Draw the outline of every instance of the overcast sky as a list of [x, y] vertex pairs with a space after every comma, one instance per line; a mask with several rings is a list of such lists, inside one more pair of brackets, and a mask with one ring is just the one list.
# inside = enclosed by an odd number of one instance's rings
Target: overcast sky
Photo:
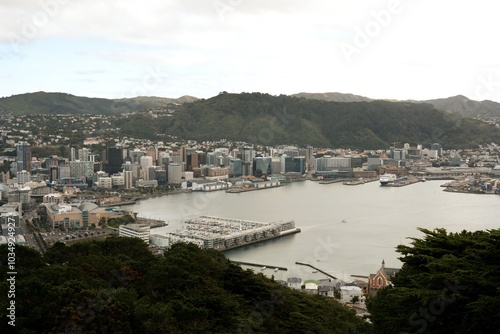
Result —
[[275, 95], [305, 92], [337, 92], [358, 94], [374, 98], [413, 99], [418, 100], [463, 95], [475, 100], [500, 100], [499, 3], [494, 1], [366, 0], [154, 0], [41, 0], [0, 0], [0, 96], [39, 91], [63, 92], [81, 96], [115, 98], [139, 96], [178, 97], [186, 94], [206, 99], [221, 92], [261, 92]]

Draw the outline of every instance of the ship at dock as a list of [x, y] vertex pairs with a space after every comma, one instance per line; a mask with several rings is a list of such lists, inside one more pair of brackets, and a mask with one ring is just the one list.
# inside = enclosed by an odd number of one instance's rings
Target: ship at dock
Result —
[[397, 180], [397, 176], [394, 174], [390, 174], [386, 173], [386, 174], [381, 175], [379, 179], [380, 184], [383, 186], [387, 185], [396, 181]]

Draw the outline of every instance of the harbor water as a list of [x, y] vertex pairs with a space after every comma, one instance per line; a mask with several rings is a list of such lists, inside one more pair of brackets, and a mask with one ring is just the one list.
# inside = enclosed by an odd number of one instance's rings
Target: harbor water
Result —
[[181, 227], [183, 220], [200, 215], [206, 215], [264, 222], [294, 220], [301, 233], [242, 247], [224, 252], [227, 257], [234, 260], [288, 268], [287, 271], [264, 270], [265, 274], [280, 279], [297, 276], [307, 279], [316, 279], [324, 277], [322, 273], [314, 272], [309, 267], [298, 265], [294, 262], [308, 263], [334, 276], [347, 281], [352, 280], [351, 275], [366, 275], [377, 272], [383, 259], [387, 267], [400, 267], [399, 254], [394, 250], [397, 245], [412, 242], [407, 237], [423, 237], [418, 227], [430, 229], [443, 228], [452, 232], [500, 228], [500, 196], [452, 193], [444, 192], [440, 185], [448, 181], [429, 181], [402, 187], [381, 187], [378, 181], [355, 186], [346, 186], [341, 183], [323, 184], [306, 180], [271, 189], [234, 194], [226, 193], [222, 191], [206, 193], [187, 193], [147, 199], [126, 208], [139, 213], [139, 216], [162, 219], [168, 222], [169, 226], [153, 229], [152, 233], [163, 234]]

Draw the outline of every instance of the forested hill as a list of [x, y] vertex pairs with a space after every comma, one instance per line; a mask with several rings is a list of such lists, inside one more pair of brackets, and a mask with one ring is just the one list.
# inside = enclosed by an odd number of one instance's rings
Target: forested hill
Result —
[[435, 109], [432, 105], [419, 103], [378, 101], [345, 103], [301, 98], [283, 95], [273, 96], [267, 94], [253, 93], [232, 94], [223, 93], [212, 98], [200, 100], [180, 106], [174, 116], [168, 119], [162, 130], [186, 139], [213, 140], [223, 138], [263, 144], [281, 144], [292, 143], [303, 145], [372, 149], [386, 147], [394, 142], [427, 145], [438, 141], [446, 147], [458, 148], [475, 146], [482, 143], [499, 142], [500, 132], [492, 126], [472, 119], [458, 117]]
[[[213, 250], [202, 250], [192, 244], [176, 244], [163, 256], [151, 254], [141, 239], [114, 237], [101, 241], [95, 241], [66, 246], [60, 242], [51, 247], [44, 256], [28, 248], [16, 246], [15, 324], [20, 333], [196, 333], [204, 334], [245, 333], [340, 333], [371, 333], [371, 326], [346, 307], [328, 297], [306, 294], [283, 286], [260, 274], [255, 274], [228, 261], [220, 252]], [[14, 333], [7, 321], [8, 298], [0, 298], [1, 333]], [[8, 286], [6, 266], [0, 266], [0, 288], [7, 294]], [[8, 245], [0, 245], [1, 259], [7, 259]]]
[[164, 106], [171, 103], [182, 103], [195, 101], [196, 98], [189, 96], [184, 96], [177, 99], [156, 97], [141, 97], [117, 99], [110, 99], [83, 97], [62, 93], [58, 93], [37, 92], [35, 93], [29, 93], [0, 98], [0, 112], [4, 113], [9, 112], [16, 115], [29, 114], [99, 114], [103, 115], [118, 114], [137, 111], [141, 111]]

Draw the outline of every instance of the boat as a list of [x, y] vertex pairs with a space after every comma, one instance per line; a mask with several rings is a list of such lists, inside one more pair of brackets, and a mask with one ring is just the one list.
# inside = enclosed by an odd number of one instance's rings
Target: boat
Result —
[[280, 268], [275, 268], [274, 270], [276, 273], [279, 269]]
[[421, 180], [421, 182], [426, 182], [426, 181], [425, 177], [422, 177]]
[[268, 267], [265, 266], [261, 268], [262, 271], [266, 269]]
[[311, 272], [313, 273], [318, 273], [318, 270], [314, 270], [314, 271]]
[[345, 223], [346, 223], [348, 222], [344, 219], [340, 222]]
[[379, 181], [381, 185], [386, 185], [393, 182], [397, 180], [397, 176], [394, 174], [387, 174], [387, 173], [380, 176]]

